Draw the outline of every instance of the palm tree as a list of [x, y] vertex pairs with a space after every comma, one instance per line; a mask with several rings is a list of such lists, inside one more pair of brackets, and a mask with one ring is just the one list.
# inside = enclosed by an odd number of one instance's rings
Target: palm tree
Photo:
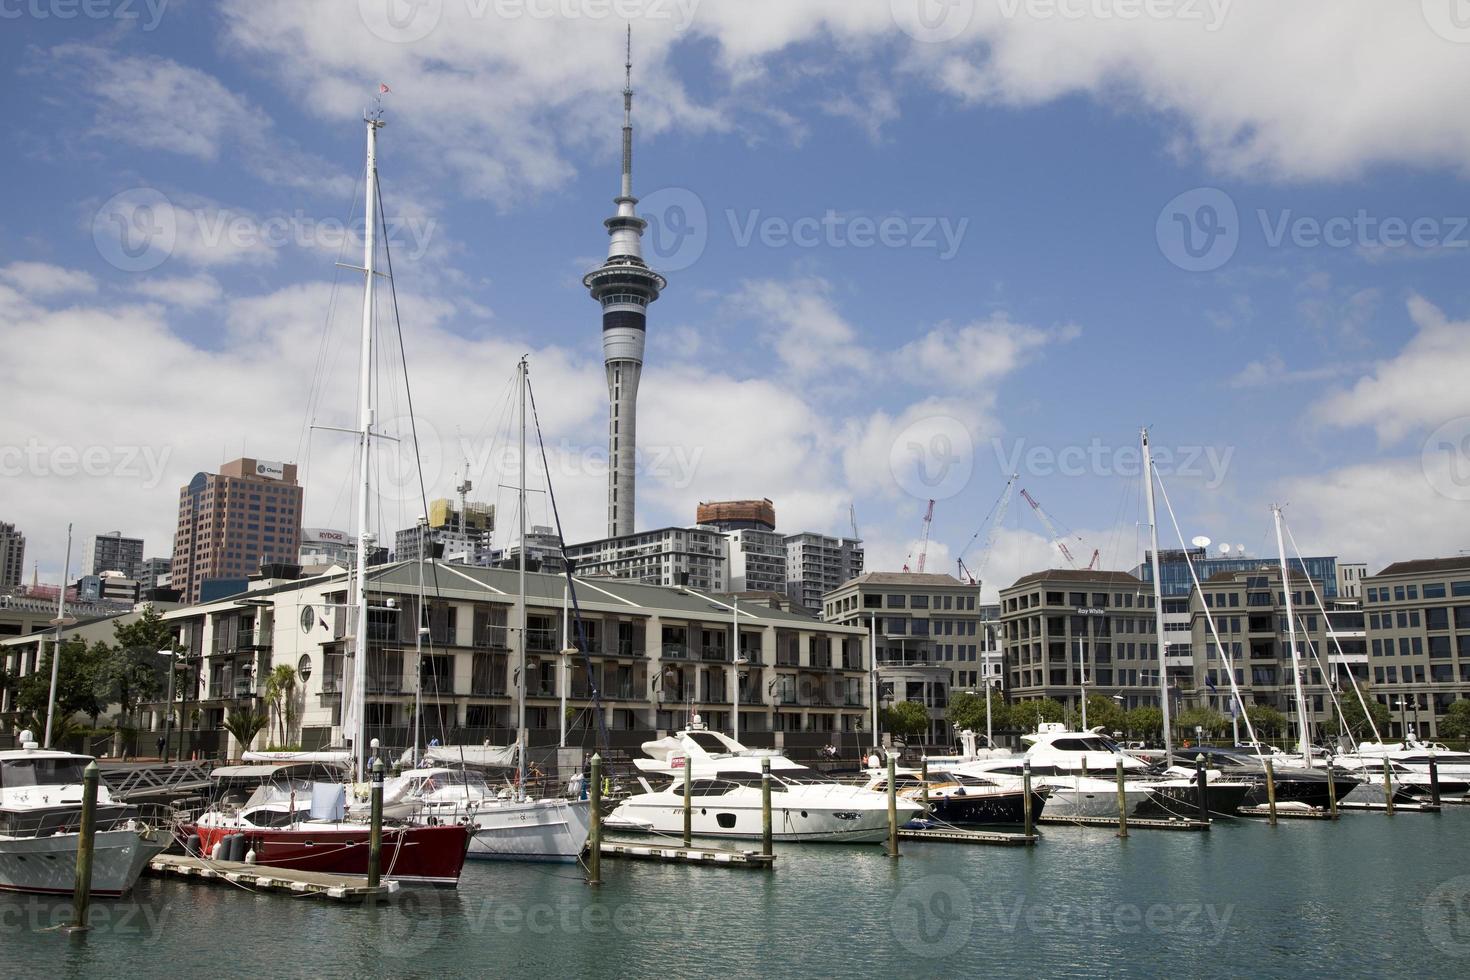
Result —
[[241, 746], [241, 752], [248, 751], [259, 732], [270, 722], [267, 715], [252, 708], [233, 708], [229, 712], [222, 725]]
[[274, 667], [267, 677], [265, 688], [265, 697], [280, 726], [280, 745], [284, 747], [290, 743], [290, 732], [295, 720], [295, 695], [297, 687], [297, 671], [288, 664], [281, 664]]

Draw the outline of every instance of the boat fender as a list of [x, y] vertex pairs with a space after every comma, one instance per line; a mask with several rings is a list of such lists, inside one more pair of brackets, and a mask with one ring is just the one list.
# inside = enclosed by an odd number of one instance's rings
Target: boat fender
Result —
[[245, 857], [246, 845], [246, 840], [244, 834], [236, 834], [232, 843], [231, 850], [231, 860], [236, 863], [242, 863]]
[[255, 865], [257, 862], [257, 854], [253, 844], [247, 851], [244, 857], [244, 862], [248, 865]]
[[185, 851], [189, 856], [202, 856], [202, 844], [200, 836], [196, 833], [187, 836], [184, 843]]
[[434, 816], [429, 816], [426, 822], [428, 826], [438, 826], [438, 818]]
[[210, 851], [210, 860], [217, 861], [221, 860], [221, 854], [226, 843], [222, 839], [215, 842]]

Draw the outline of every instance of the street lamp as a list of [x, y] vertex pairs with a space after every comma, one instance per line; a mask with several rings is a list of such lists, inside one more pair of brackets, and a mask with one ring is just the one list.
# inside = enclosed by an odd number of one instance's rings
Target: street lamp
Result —
[[173, 706], [175, 686], [175, 677], [179, 664], [179, 656], [176, 651], [169, 649], [156, 651], [159, 656], [169, 657], [165, 715], [164, 744], [161, 761], [166, 764], [170, 761], [170, 756], [173, 715]]
[[1407, 726], [1405, 710], [1406, 704], [1404, 697], [1400, 696], [1395, 703], [1395, 707], [1399, 710], [1401, 726], [1401, 737], [1406, 737], [1407, 733]]
[[742, 672], [742, 668], [747, 667], [750, 663], [749, 659], [743, 656], [736, 656], [733, 663], [734, 682], [732, 696], [732, 717], [733, 721], [732, 732], [732, 738], [735, 742], [739, 743], [739, 723], [740, 695]]

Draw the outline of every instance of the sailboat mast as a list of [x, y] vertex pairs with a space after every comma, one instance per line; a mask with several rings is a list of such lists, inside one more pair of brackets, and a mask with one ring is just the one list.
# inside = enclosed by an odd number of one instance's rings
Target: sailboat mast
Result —
[[368, 602], [366, 585], [369, 551], [373, 537], [370, 530], [369, 502], [371, 490], [370, 446], [373, 433], [374, 405], [372, 389], [375, 237], [376, 225], [375, 193], [377, 188], [376, 135], [383, 122], [380, 109], [369, 113], [365, 120], [367, 131], [364, 220], [364, 295], [362, 315], [359, 390], [359, 433], [358, 538], [356, 558], [356, 618], [354, 640], [353, 679], [349, 729], [359, 778], [366, 778], [368, 746], [366, 736], [365, 693], [368, 651]]
[[1141, 438], [1148, 520], [1150, 530], [1152, 575], [1155, 589], [1154, 603], [1163, 735], [1166, 755], [1166, 765], [1173, 765], [1173, 749], [1167, 668], [1167, 647], [1162, 606], [1162, 583], [1160, 569], [1158, 534], [1153, 485], [1154, 474], [1149, 445], [1148, 431], [1145, 427], [1141, 432]]
[[1295, 617], [1293, 609], [1289, 570], [1283, 543], [1281, 508], [1274, 504], [1272, 510], [1281, 571], [1283, 595], [1286, 612], [1295, 698], [1297, 706], [1300, 751], [1307, 767], [1312, 767], [1309, 736], [1309, 722], [1302, 683], [1300, 658], [1297, 646]]
[[47, 712], [43, 748], [51, 749], [54, 716], [58, 685], [58, 674], [61, 649], [62, 632], [66, 622], [65, 609], [65, 590], [70, 571], [70, 559], [72, 547], [72, 533], [73, 525], [69, 522], [65, 565], [58, 594], [57, 616], [55, 622], [56, 631], [53, 642]]
[[518, 743], [518, 788], [523, 797], [525, 792], [527, 739], [526, 716], [528, 622], [526, 594], [526, 482], [527, 424], [526, 409], [527, 363], [524, 356], [519, 363], [518, 374], [520, 389], [520, 445], [518, 487], [519, 549], [518, 571], [519, 673], [517, 739]]
[[426, 631], [425, 618], [425, 596], [423, 570], [423, 564], [425, 556], [425, 528], [427, 524], [426, 518], [421, 517], [417, 524], [418, 546], [418, 599], [417, 620], [415, 634], [416, 671], [415, 684], [415, 705], [412, 759], [416, 767], [420, 758], [419, 752], [422, 741], [422, 681], [423, 677], [422, 662], [422, 648], [423, 638]]

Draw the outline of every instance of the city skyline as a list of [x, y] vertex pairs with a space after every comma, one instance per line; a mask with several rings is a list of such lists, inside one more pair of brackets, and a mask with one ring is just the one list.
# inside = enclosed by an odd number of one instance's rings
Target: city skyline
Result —
[[[1446, 207], [1464, 179], [1464, 124], [1412, 94], [1456, 91], [1465, 49], [1417, 9], [1358, 11], [1313, 4], [1274, 17], [1279, 36], [1299, 38], [1289, 84], [1252, 86], [1262, 15], [1246, 4], [1225, 5], [1219, 23], [1143, 19], [1119, 31], [1032, 15], [998, 20], [977, 4], [952, 39], [926, 33], [900, 3], [823, 5], [746, 20], [711, 5], [651, 5], [633, 21], [640, 195], [648, 265], [680, 283], [661, 303], [641, 382], [639, 530], [686, 523], [698, 499], [772, 498], [786, 528], [847, 535], [854, 505], [870, 568], [896, 570], [914, 551], [927, 498], [937, 498], [928, 568], [949, 572], [1012, 473], [1109, 568], [1131, 569], [1141, 556], [1136, 429], [1150, 423], [1182, 529], [1273, 555], [1268, 505], [1285, 503], [1304, 551], [1370, 563], [1454, 555], [1469, 543], [1452, 533], [1470, 495], [1470, 395], [1459, 380], [1470, 366], [1470, 298], [1458, 275], [1470, 235]], [[0, 315], [14, 341], [3, 434], [8, 520], [26, 535], [26, 565], [59, 579], [68, 520], [81, 540], [118, 527], [163, 549], [181, 486], [237, 456], [290, 460], [302, 467], [306, 526], [350, 528], [351, 441], [309, 428], [351, 418], [353, 315], [322, 327], [353, 278], [334, 269], [360, 151], [360, 110], [385, 81], [382, 178], [430, 498], [448, 496], [466, 464], [479, 488], [508, 482], [500, 407], [517, 357], [528, 350], [568, 542], [598, 539], [606, 530], [606, 384], [580, 278], [601, 261], [594, 239], [618, 171], [623, 22], [477, 18], [448, 3], [434, 25], [381, 22], [354, 3], [333, 12], [265, 4], [165, 10], [155, 24], [26, 22], [2, 40], [15, 81], [6, 95], [21, 151], [3, 165], [31, 192], [0, 225]], [[1060, 560], [1031, 511], [1014, 500], [984, 577], [999, 585]], [[1372, 58], [1375, 100], [1346, 90], [1340, 51], [1302, 39], [1312, 16]], [[416, 483], [401, 471], [387, 480], [381, 532], [413, 525]], [[1098, 43], [1062, 77], [1036, 78], [1026, 64], [1056, 62], [1067, 31], [1092, 31]], [[281, 75], [252, 67], [252, 53], [294, 63]], [[42, 80], [76, 94], [65, 103], [43, 94]], [[551, 524], [542, 493], [527, 523]]]

